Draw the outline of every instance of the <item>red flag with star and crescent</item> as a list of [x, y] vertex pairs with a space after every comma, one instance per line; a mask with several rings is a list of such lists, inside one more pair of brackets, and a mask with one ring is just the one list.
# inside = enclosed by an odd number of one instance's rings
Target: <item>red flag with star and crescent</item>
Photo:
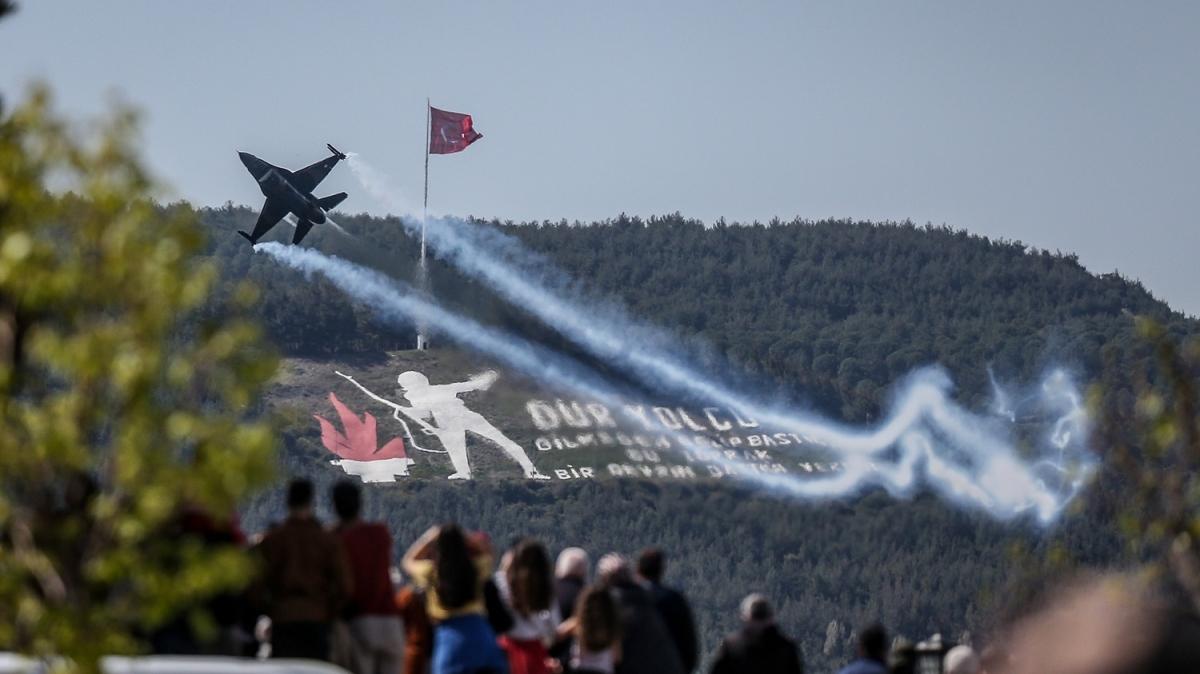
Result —
[[472, 118], [469, 114], [465, 114], [446, 111], [430, 107], [430, 133], [429, 154], [447, 154], [459, 152], [483, 136], [474, 130]]

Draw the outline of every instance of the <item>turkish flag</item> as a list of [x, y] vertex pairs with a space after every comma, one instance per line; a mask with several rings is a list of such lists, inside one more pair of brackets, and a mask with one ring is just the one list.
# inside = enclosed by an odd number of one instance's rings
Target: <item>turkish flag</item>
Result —
[[483, 136], [474, 130], [471, 115], [446, 111], [430, 107], [430, 121], [431, 119], [429, 154], [446, 154], [459, 152]]

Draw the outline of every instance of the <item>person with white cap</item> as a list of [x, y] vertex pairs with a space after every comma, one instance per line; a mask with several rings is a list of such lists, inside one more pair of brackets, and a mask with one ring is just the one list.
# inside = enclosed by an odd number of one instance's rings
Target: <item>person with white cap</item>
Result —
[[980, 670], [980, 659], [972, 648], [967, 645], [959, 645], [950, 649], [946, 654], [943, 661], [943, 674], [977, 674]]
[[672, 647], [671, 637], [648, 591], [636, 582], [631, 564], [625, 557], [616, 553], [609, 553], [600, 558], [596, 567], [598, 583], [611, 593], [620, 613], [622, 637], [619, 650], [621, 657], [615, 668], [616, 674], [685, 674], [676, 649]]

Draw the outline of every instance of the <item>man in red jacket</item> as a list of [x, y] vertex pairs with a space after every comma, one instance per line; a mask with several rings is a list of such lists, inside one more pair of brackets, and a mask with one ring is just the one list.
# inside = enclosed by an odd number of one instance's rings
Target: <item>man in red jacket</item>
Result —
[[405, 634], [391, 578], [392, 551], [393, 543], [389, 531], [384, 524], [364, 521], [360, 518], [361, 498], [359, 488], [354, 482], [342, 481], [333, 486], [332, 499], [339, 521], [334, 531], [343, 544], [349, 564], [353, 590], [346, 610], [343, 614], [347, 619], [351, 640], [353, 670], [358, 674], [396, 674], [401, 671], [404, 660]]

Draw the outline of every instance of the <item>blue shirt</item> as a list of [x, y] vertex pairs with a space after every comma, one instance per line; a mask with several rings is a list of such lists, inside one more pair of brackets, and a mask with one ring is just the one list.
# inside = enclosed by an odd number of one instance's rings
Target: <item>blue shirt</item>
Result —
[[859, 659], [852, 662], [845, 667], [839, 670], [838, 674], [888, 674], [887, 668], [881, 663], [875, 660], [867, 659]]

